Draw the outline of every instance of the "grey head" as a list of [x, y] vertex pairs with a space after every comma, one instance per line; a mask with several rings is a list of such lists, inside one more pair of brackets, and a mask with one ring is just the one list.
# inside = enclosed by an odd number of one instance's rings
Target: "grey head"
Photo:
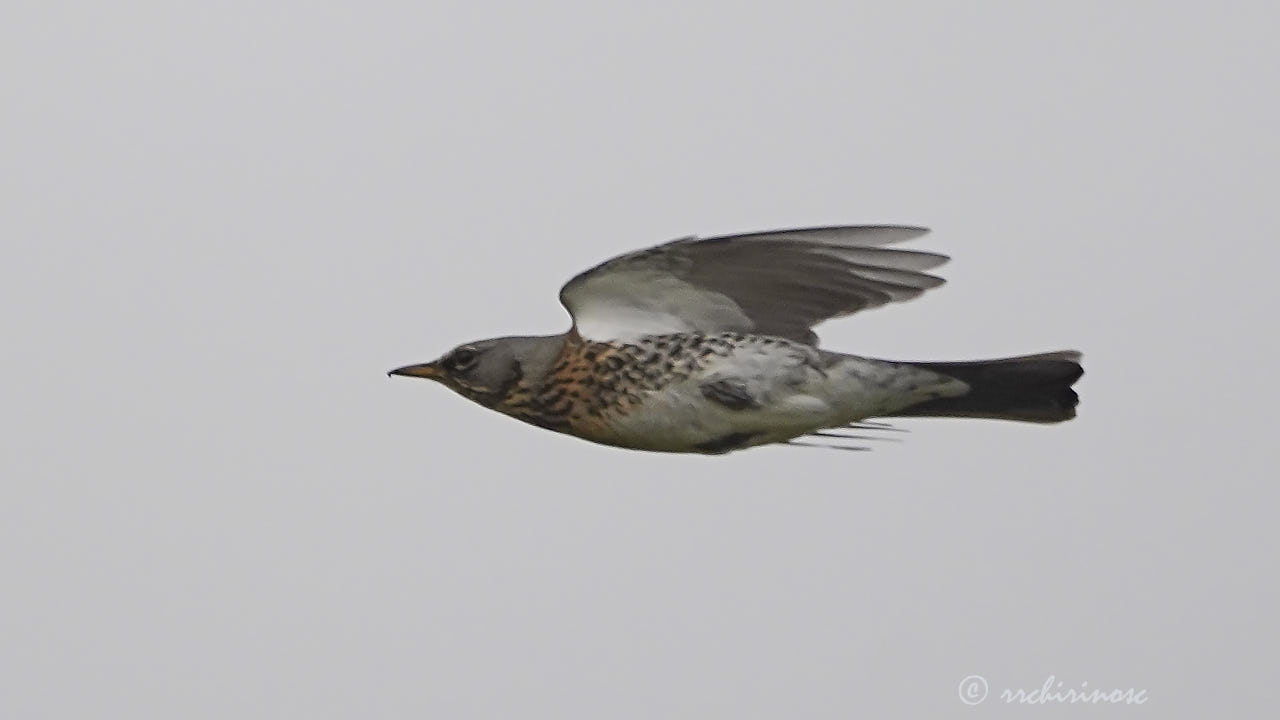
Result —
[[465, 343], [456, 347], [437, 359], [430, 362], [405, 366], [391, 371], [389, 375], [424, 378], [436, 381], [465, 397], [489, 408], [495, 408], [516, 389], [522, 385], [539, 385], [563, 346], [565, 335], [549, 336], [525, 336], [494, 338]]

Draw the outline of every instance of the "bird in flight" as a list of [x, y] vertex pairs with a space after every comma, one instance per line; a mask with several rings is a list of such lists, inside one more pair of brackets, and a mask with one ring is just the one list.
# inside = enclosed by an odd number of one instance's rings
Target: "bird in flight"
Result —
[[945, 255], [889, 247], [925, 234], [926, 228], [882, 225], [805, 228], [704, 238], [688, 237], [613, 258], [574, 277], [561, 289], [560, 300], [572, 316], [573, 326], [560, 335], [505, 337], [464, 343], [434, 361], [393, 369], [389, 374], [434, 380], [477, 403], [530, 424], [607, 445], [640, 450], [716, 454], [773, 443], [808, 444], [802, 436], [840, 436], [839, 428], [887, 429], [869, 419], [907, 416], [989, 418], [1039, 423], [1057, 423], [1074, 417], [1077, 397], [1071, 386], [1083, 374], [1078, 351], [1062, 351], [999, 359], [962, 362], [902, 362], [868, 358], [821, 349], [811, 327], [826, 320], [894, 302], [910, 300], [945, 281], [926, 272], [949, 260]]

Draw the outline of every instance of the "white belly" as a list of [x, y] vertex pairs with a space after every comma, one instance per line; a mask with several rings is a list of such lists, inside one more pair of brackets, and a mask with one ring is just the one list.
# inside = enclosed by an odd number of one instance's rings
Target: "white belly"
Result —
[[[641, 403], [626, 413], [609, 418], [614, 443], [634, 448], [676, 452], [724, 452], [731, 449], [784, 441], [806, 433], [892, 412], [931, 396], [967, 392], [965, 384], [919, 368], [848, 356], [831, 365], [798, 362], [794, 350], [771, 347], [746, 347], [729, 356], [717, 358], [691, 376], [645, 395]], [[755, 401], [748, 407], [730, 407], [703, 394], [704, 384], [727, 379], [742, 387]]]
[[797, 394], [758, 409], [732, 409], [705, 398], [697, 382], [685, 381], [661, 391], [650, 393], [640, 405], [625, 415], [612, 418], [610, 423], [620, 444], [637, 448], [678, 452], [702, 452], [729, 438], [739, 436], [743, 439], [734, 445], [741, 447], [781, 441], [828, 425], [826, 421], [831, 415], [831, 407], [819, 398]]

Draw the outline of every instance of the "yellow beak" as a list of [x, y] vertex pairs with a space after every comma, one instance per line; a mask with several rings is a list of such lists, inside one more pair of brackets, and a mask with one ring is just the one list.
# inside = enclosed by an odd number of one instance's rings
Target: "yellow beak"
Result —
[[441, 373], [437, 365], [433, 363], [425, 363], [423, 364], [411, 365], [392, 370], [387, 374], [390, 376], [394, 375], [434, 379], [440, 377]]

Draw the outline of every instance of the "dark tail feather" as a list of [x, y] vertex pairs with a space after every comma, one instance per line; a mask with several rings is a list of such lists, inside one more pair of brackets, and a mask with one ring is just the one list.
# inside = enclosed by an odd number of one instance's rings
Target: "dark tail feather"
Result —
[[930, 400], [895, 413], [899, 416], [957, 417], [989, 418], [1044, 423], [1061, 422], [1075, 417], [1078, 396], [1070, 387], [1082, 376], [1081, 353], [1074, 351], [1060, 351], [1051, 353], [984, 361], [917, 363], [911, 364], [959, 379], [970, 386], [970, 392], [964, 396]]

